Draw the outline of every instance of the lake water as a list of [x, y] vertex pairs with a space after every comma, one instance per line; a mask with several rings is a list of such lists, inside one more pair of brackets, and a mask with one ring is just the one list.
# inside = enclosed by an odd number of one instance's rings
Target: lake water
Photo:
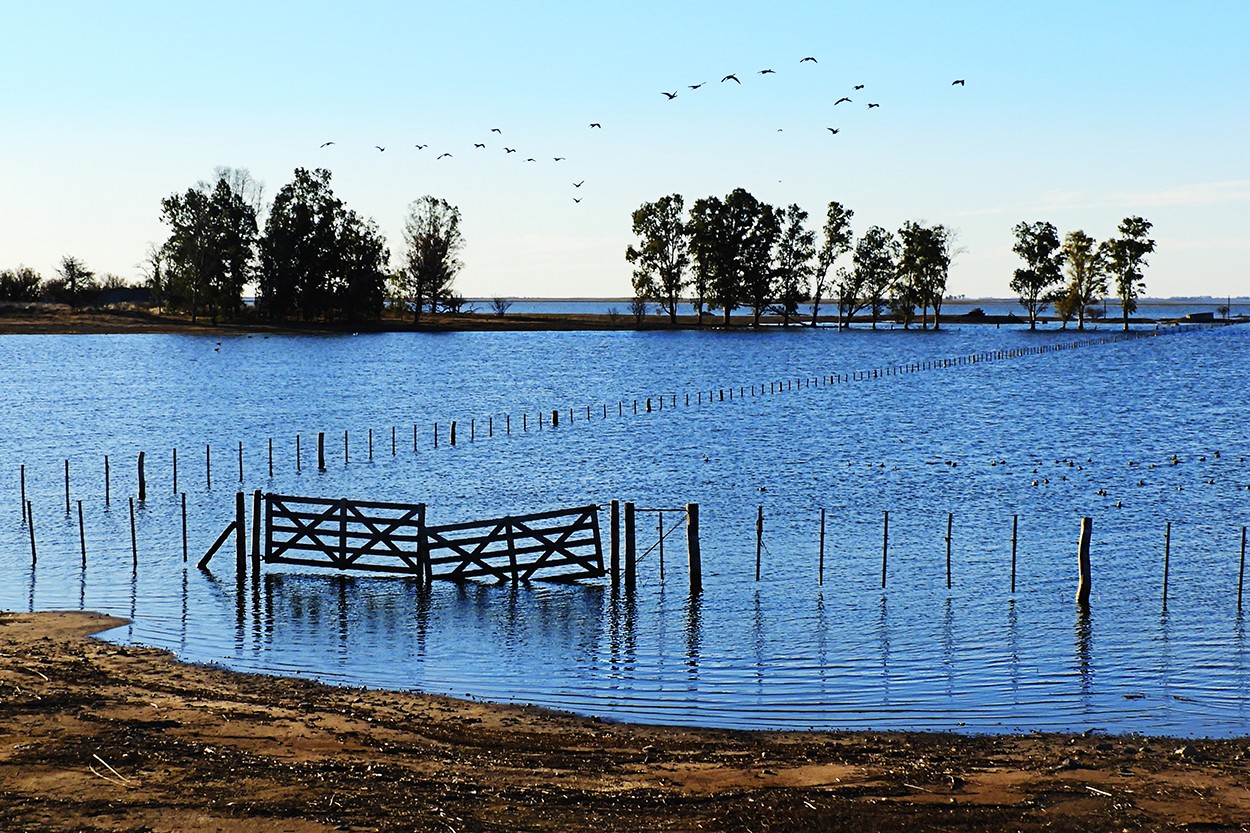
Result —
[[[539, 704], [618, 719], [750, 728], [899, 728], [968, 731], [1079, 730], [1225, 736], [1245, 734], [1250, 711], [1250, 652], [1237, 594], [1242, 527], [1250, 521], [1250, 328], [1216, 328], [763, 395], [758, 386], [1072, 339], [1076, 333], [961, 325], [934, 331], [451, 333], [322, 337], [8, 336], [0, 339], [0, 571], [0, 608], [28, 610], [87, 608], [133, 618], [108, 638], [168, 647], [187, 660], [332, 681]], [[597, 581], [580, 586], [454, 584], [271, 567], [240, 593], [229, 553], [200, 572], [193, 564], [232, 517], [234, 491], [257, 489], [289, 494], [425, 502], [432, 524], [620, 500], [649, 508], [701, 503], [704, 593], [688, 596], [682, 531], [666, 540], [663, 579], [656, 550], [641, 559], [637, 592], [626, 596]], [[1073, 603], [1080, 517], [1093, 517], [1093, 600], [1086, 616]], [[146, 452], [149, 495], [137, 512], [138, 566], [132, 566], [128, 504], [138, 451]], [[184, 564], [171, 457], [179, 451], [179, 491], [187, 492], [191, 564]], [[39, 556], [35, 567], [19, 504], [19, 467], [25, 464]], [[317, 431], [326, 431], [331, 465], [316, 473], [312, 451]], [[89, 566], [80, 568], [76, 500], [83, 500]], [[765, 516], [762, 580], [754, 581], [758, 506]], [[655, 543], [656, 514], [639, 515], [639, 551]], [[820, 510], [827, 518], [824, 582], [817, 584]], [[947, 513], [953, 513], [952, 588], [945, 586]], [[1162, 605], [1165, 525], [1171, 521], [1168, 602]], [[887, 587], [881, 588], [882, 520], [889, 510]], [[1010, 588], [1013, 515], [1018, 523], [1016, 590]], [[536, 428], [537, 414], [562, 409], [561, 426]], [[65, 514], [64, 460], [68, 459], [75, 512]], [[649, 397], [666, 407], [634, 415], [631, 402]], [[111, 463], [111, 506], [104, 505], [103, 456]], [[733, 387], [734, 399], [707, 404], [707, 391]], [[459, 422], [460, 445], [446, 445], [446, 424]], [[206, 483], [205, 445], [212, 446], [212, 485]], [[295, 468], [295, 434], [302, 436], [302, 472]], [[268, 474], [268, 438], [274, 441], [275, 474]], [[445, 440], [433, 449], [435, 421]]]

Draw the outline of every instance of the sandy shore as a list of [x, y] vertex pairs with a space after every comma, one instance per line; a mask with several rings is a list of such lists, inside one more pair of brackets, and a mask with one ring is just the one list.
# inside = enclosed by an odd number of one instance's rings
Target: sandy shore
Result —
[[240, 674], [180, 663], [163, 650], [117, 647], [87, 636], [122, 622], [93, 613], [0, 614], [0, 829], [52, 831], [289, 831], [360, 830], [502, 831], [779, 830], [1244, 830], [1250, 823], [1250, 742], [1087, 736], [970, 737], [914, 733], [747, 733], [614, 724], [536, 709], [490, 705], [417, 694], [330, 687], [305, 681]]

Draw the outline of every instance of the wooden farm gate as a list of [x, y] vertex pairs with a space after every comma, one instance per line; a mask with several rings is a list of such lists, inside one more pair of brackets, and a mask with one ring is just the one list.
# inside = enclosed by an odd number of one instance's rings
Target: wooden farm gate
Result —
[[413, 574], [429, 579], [436, 578], [456, 580], [489, 577], [502, 581], [538, 579], [564, 581], [605, 576], [597, 506], [593, 505], [526, 515], [436, 526], [425, 525], [425, 504], [406, 504], [303, 497], [269, 494], [265, 496], [265, 563]]
[[264, 555], [265, 562], [360, 570], [428, 575], [420, 552], [425, 511], [425, 504], [405, 504], [302, 497], [268, 494], [265, 499], [266, 545]]
[[597, 578], [605, 575], [597, 508], [594, 504], [577, 508], [463, 523], [425, 527], [423, 550], [431, 577], [457, 580], [484, 577], [514, 581], [535, 578], [554, 581], [572, 581], [585, 578]]

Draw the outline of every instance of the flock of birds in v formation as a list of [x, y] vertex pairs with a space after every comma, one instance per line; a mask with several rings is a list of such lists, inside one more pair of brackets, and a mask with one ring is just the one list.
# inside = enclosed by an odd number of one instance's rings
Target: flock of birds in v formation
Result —
[[[723, 77], [719, 83], [734, 82], [741, 86], [741, 81], [736, 74], [730, 73]], [[848, 96], [842, 96], [833, 103], [834, 108], [843, 104], [854, 103], [853, 99]], [[670, 102], [678, 97], [678, 90], [660, 92]], [[475, 150], [487, 150], [487, 142], [474, 142], [473, 146]], [[798, 63], [819, 63], [814, 56], [805, 56]], [[761, 76], [777, 74], [770, 68], [765, 68], [755, 73]], [[517, 149], [505, 145], [501, 147], [506, 155], [518, 153]], [[454, 157], [451, 152], [446, 151], [435, 156], [436, 160]], [[707, 82], [687, 85], [689, 90], [696, 91], [703, 87]], [[965, 79], [955, 79], [950, 86], [965, 86]], [[840, 133], [841, 128], [826, 127], [830, 134], [835, 136]], [[321, 149], [336, 145], [336, 141], [327, 141], [319, 145]], [[866, 108], [871, 110], [881, 106], [876, 102], [866, 102]], [[590, 122], [589, 129], [602, 129], [602, 124], [598, 122]], [[430, 145], [417, 143], [413, 146], [418, 150], [426, 150]], [[852, 91], [858, 92], [865, 88], [865, 84], [855, 84]], [[566, 161], [566, 157], [556, 156], [551, 158], [555, 163]], [[385, 152], [387, 148], [382, 145], [373, 145], [378, 152]], [[586, 181], [572, 182], [573, 188], [580, 188]], [[501, 128], [491, 128], [490, 133], [502, 135]], [[525, 161], [531, 163], [539, 161], [536, 157], [524, 157]], [[574, 196], [573, 201], [580, 204], [583, 198]]]

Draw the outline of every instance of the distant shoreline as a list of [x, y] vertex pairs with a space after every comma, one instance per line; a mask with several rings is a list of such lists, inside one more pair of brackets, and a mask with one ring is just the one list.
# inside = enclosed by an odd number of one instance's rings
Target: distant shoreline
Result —
[[[627, 331], [726, 330], [720, 315], [704, 315], [701, 325], [695, 315], [680, 315], [673, 324], [665, 316], [649, 315], [639, 324], [628, 314], [564, 313], [509, 313], [501, 316], [494, 313], [424, 314], [419, 325], [408, 319], [386, 318], [376, 321], [352, 322], [271, 322], [249, 319], [214, 324], [204, 317], [193, 323], [189, 316], [165, 313], [134, 307], [73, 310], [59, 304], [0, 304], [0, 334], [113, 334], [136, 333], [202, 335], [257, 334], [276, 335], [405, 332], [514, 331]], [[1027, 317], [1019, 315], [962, 314], [941, 316], [942, 325], [1027, 325]], [[1185, 319], [1131, 316], [1130, 325], [1173, 324]], [[753, 330], [751, 315], [734, 315], [728, 330]], [[763, 316], [761, 320], [769, 332], [783, 328], [781, 316]], [[876, 325], [879, 330], [902, 330], [904, 326], [890, 318], [881, 317]], [[1087, 329], [1119, 326], [1122, 319], [1111, 318], [1085, 324]], [[820, 328], [836, 328], [838, 321], [837, 315], [822, 315], [817, 318]], [[793, 318], [789, 328], [797, 331], [810, 329], [810, 317]], [[1051, 331], [1060, 329], [1054, 317], [1039, 317], [1039, 326]], [[850, 319], [857, 330], [869, 327], [872, 318], [860, 315]], [[909, 329], [922, 331], [922, 323], [917, 316]], [[1078, 332], [1075, 321], [1070, 321], [1066, 331]]]

